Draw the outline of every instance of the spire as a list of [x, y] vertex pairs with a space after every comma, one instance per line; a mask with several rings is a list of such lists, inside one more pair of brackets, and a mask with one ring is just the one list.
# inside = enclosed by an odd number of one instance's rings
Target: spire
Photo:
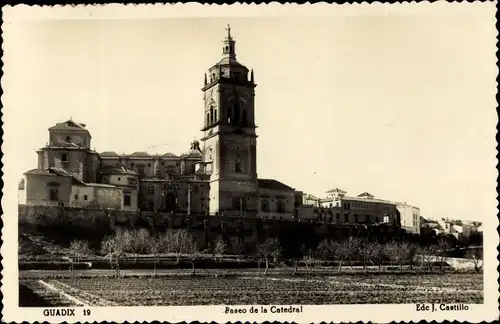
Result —
[[250, 81], [253, 83], [254, 83], [254, 72], [252, 68], [251, 71], [251, 77], [250, 75], [251, 79]]
[[207, 83], [207, 75], [205, 72], [204, 77], [204, 84], [206, 87]]
[[236, 59], [235, 48], [235, 42], [232, 37], [231, 34], [231, 29], [230, 25], [227, 25], [226, 29], [227, 33], [227, 35], [223, 42], [223, 57], [228, 57], [232, 59]]

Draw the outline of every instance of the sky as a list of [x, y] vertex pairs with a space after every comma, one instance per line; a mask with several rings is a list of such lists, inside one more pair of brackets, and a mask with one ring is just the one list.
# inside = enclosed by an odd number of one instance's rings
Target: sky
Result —
[[496, 203], [496, 85], [494, 5], [480, 4], [465, 10], [421, 10], [398, 12], [397, 8], [354, 14], [339, 14], [334, 7], [331, 15], [269, 15], [186, 17], [181, 18], [140, 16], [120, 19], [87, 16], [83, 19], [9, 19], [4, 27], [4, 75], [3, 80], [5, 174], [20, 179], [23, 172], [37, 167], [36, 150], [48, 142], [48, 127], [71, 118], [86, 125], [92, 135], [92, 147], [98, 151], [171, 153], [180, 154], [188, 150], [190, 142], [202, 137], [204, 73], [220, 59], [226, 24], [230, 24], [238, 61], [255, 71], [256, 92], [255, 103], [257, 130], [257, 170], [259, 178], [273, 178], [297, 189], [319, 196], [333, 188], [341, 188], [354, 195], [367, 191], [379, 198], [408, 203], [419, 207], [423, 216], [456, 218], [482, 221], [497, 216]]

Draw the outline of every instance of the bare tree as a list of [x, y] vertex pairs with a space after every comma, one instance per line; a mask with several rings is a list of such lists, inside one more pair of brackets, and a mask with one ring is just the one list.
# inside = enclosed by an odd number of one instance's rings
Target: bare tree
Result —
[[214, 256], [219, 258], [219, 261], [223, 261], [222, 260], [223, 255], [227, 252], [227, 245], [222, 236], [219, 236], [216, 241], [213, 253], [214, 251]]
[[481, 248], [479, 249], [469, 249], [466, 254], [466, 258], [470, 260], [470, 261], [473, 265], [476, 272], [480, 273], [483, 267], [483, 249]]
[[171, 230], [167, 232], [167, 236], [168, 250], [175, 253], [176, 258], [176, 262], [179, 263], [182, 255], [188, 249], [190, 242], [191, 236], [189, 232], [185, 229], [179, 229], [177, 230]]
[[364, 270], [366, 273], [368, 264], [372, 264], [373, 265], [375, 260], [377, 260], [378, 252], [378, 247], [376, 242], [371, 242], [367, 240], [362, 240], [358, 246], [358, 253], [362, 260]]
[[375, 242], [371, 244], [372, 256], [372, 261], [378, 266], [379, 270], [381, 269], [384, 261], [386, 257], [384, 245], [377, 242]]
[[360, 243], [359, 239], [351, 237], [348, 238], [348, 239], [339, 244], [335, 251], [335, 256], [338, 261], [338, 270], [340, 273], [344, 261], [351, 259], [353, 255], [357, 252], [358, 247]]
[[303, 253], [303, 257], [302, 259], [305, 265], [308, 272], [311, 273], [312, 271], [312, 267], [313, 269], [316, 264], [316, 259], [314, 255], [314, 250], [305, 246], [303, 246], [302, 249]]
[[148, 250], [150, 241], [150, 235], [147, 229], [143, 228], [129, 232], [130, 239], [128, 241], [127, 251], [132, 253], [134, 256], [134, 263], [138, 262], [137, 261], [138, 255], [144, 253]]
[[451, 249], [451, 245], [445, 238], [441, 238], [438, 242], [436, 249], [436, 255], [438, 263], [439, 268], [442, 272], [444, 264], [447, 263], [448, 258], [448, 254]]
[[[117, 231], [114, 235], [110, 235], [105, 237], [101, 244], [101, 248], [104, 253], [110, 258], [110, 266], [115, 268], [115, 277], [119, 277], [120, 273], [119, 260], [123, 255], [129, 243], [130, 236], [127, 232], [121, 231]], [[116, 262], [113, 264], [113, 260]]]
[[195, 268], [195, 264], [196, 260], [200, 257], [200, 253], [198, 247], [198, 245], [194, 236], [190, 235], [189, 235], [184, 238], [188, 241], [181, 245], [185, 248], [184, 252], [188, 254], [192, 267], [192, 275], [195, 276], [196, 274]]
[[419, 252], [421, 256], [422, 266], [428, 271], [432, 269], [433, 262], [436, 260], [436, 256], [437, 246], [433, 245], [428, 245], [430, 246], [425, 246], [420, 248], [420, 252]]
[[91, 251], [89, 247], [88, 241], [82, 240], [74, 240], [70, 243], [69, 252], [71, 262], [70, 269], [73, 274], [74, 270], [74, 263], [76, 262], [80, 262], [80, 258], [89, 255]]
[[318, 257], [322, 260], [325, 266], [329, 260], [335, 256], [335, 251], [337, 247], [336, 243], [333, 241], [326, 239], [319, 243], [316, 249]]
[[406, 260], [405, 260], [409, 265], [412, 270], [415, 265], [416, 259], [418, 254], [420, 250], [420, 248], [417, 244], [413, 243], [407, 243]]
[[148, 245], [148, 249], [151, 254], [152, 254], [154, 259], [153, 262], [153, 276], [156, 276], [157, 270], [157, 264], [159, 263], [160, 257], [162, 254], [168, 252], [169, 244], [167, 234], [163, 233], [157, 234], [159, 235], [149, 237]]
[[404, 262], [408, 259], [409, 248], [408, 243], [404, 242], [391, 242], [385, 245], [385, 251], [387, 256], [391, 261], [391, 263], [395, 265], [399, 265], [400, 269], [401, 272], [403, 267]]
[[263, 243], [258, 245], [257, 248], [259, 256], [259, 259], [265, 261], [265, 266], [266, 266], [264, 274], [266, 278], [269, 266], [269, 261], [272, 260], [276, 263], [279, 258], [281, 252], [280, 243], [278, 238], [267, 238]]
[[246, 247], [244, 242], [240, 242], [238, 245], [238, 250], [237, 257], [239, 264], [243, 258], [244, 258], [245, 254]]

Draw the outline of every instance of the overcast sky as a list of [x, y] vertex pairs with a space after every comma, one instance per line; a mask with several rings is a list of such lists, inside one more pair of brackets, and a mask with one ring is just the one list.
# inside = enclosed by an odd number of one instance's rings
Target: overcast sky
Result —
[[121, 153], [139, 151], [184, 153], [194, 138], [200, 138], [203, 121], [202, 85], [205, 71], [220, 59], [226, 24], [230, 24], [239, 61], [256, 72], [256, 119], [258, 126], [258, 175], [262, 178], [274, 178], [295, 188], [319, 196], [333, 187], [343, 188], [352, 196], [367, 191], [380, 198], [406, 202], [418, 206], [424, 216], [483, 220], [496, 216], [496, 174], [495, 164], [496, 86], [494, 4], [477, 4], [465, 10], [398, 12], [397, 8], [360, 15], [332, 15], [292, 17], [257, 17], [136, 19], [62, 19], [54, 20], [11, 19], [4, 28], [4, 140], [6, 170], [19, 179], [22, 173], [37, 166], [36, 150], [48, 141], [48, 127], [71, 118], [86, 124], [93, 137], [92, 146], [99, 152], [111, 150]]

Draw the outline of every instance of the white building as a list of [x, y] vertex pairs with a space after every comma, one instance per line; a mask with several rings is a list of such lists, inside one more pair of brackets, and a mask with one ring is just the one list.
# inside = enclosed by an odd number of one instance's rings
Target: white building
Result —
[[405, 203], [396, 203], [396, 207], [399, 212], [401, 216], [401, 226], [407, 231], [414, 234], [420, 234], [420, 226], [421, 228], [420, 219], [420, 208]]

